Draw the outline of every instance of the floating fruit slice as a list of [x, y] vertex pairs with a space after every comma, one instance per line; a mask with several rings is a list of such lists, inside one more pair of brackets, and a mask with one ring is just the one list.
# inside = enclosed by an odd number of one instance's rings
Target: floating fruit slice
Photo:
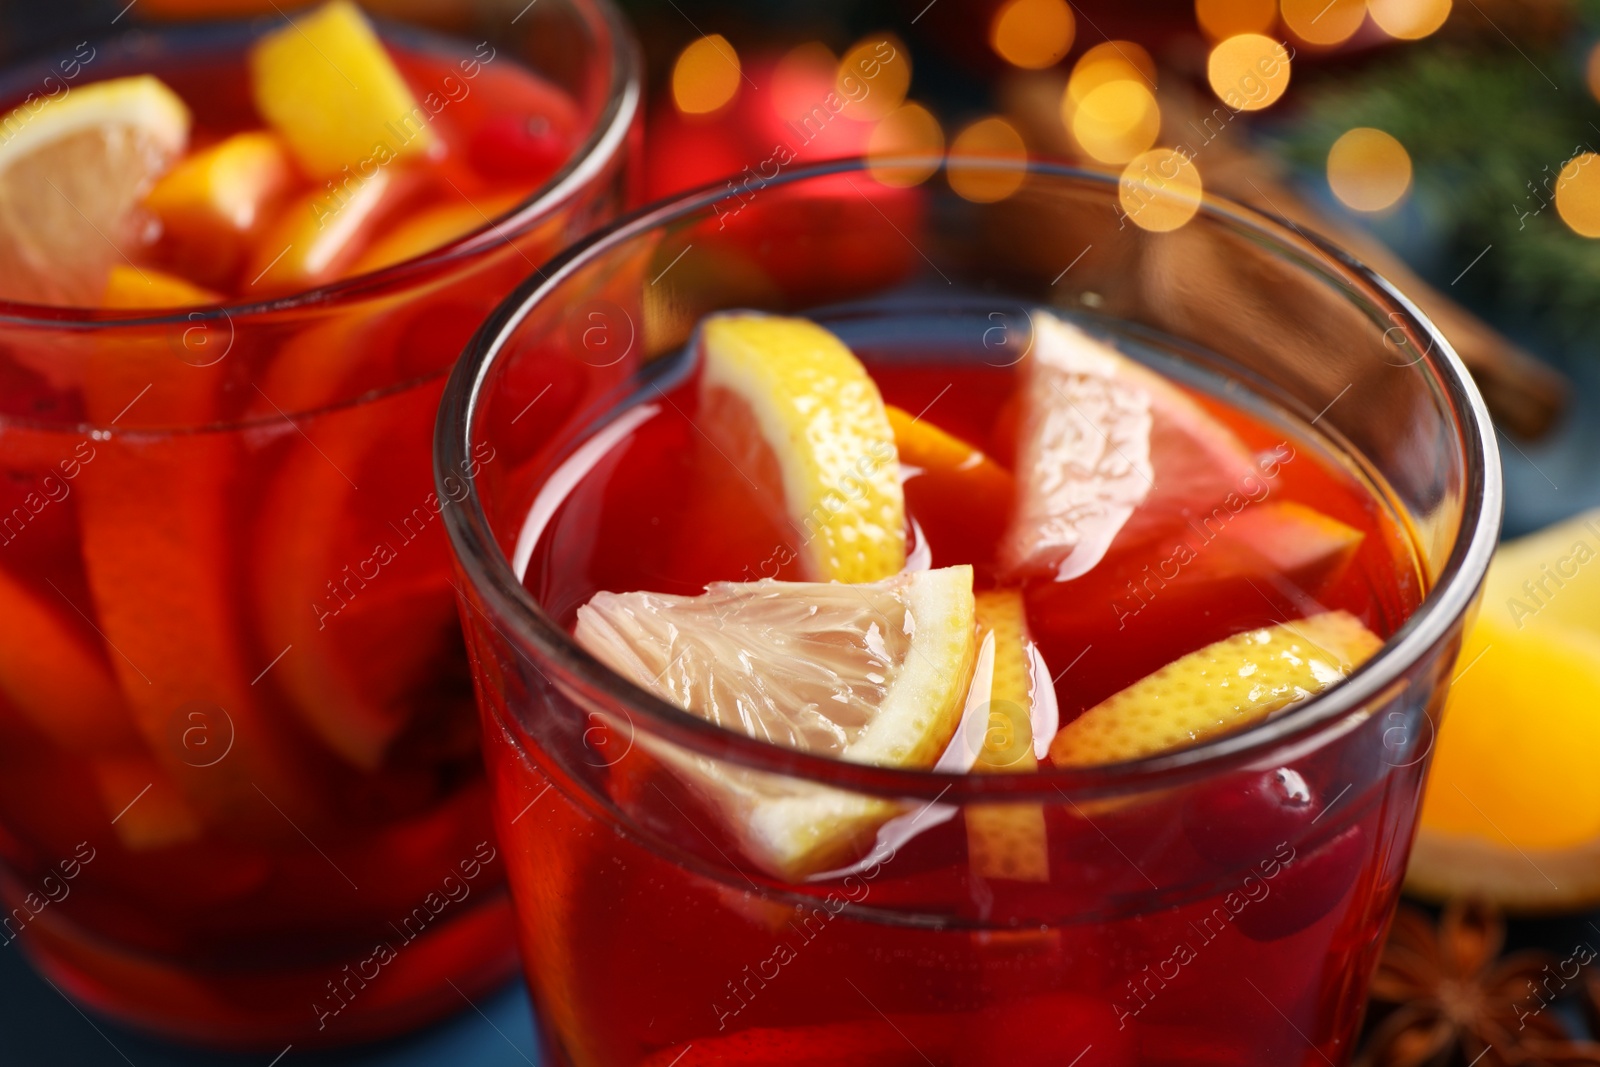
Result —
[[0, 146], [0, 294], [11, 300], [92, 306], [100, 300], [110, 265], [123, 261], [123, 248], [135, 243], [136, 204], [186, 146], [191, 118], [183, 102], [154, 77], [138, 76], [105, 81], [78, 88], [45, 103], [23, 104], [0, 121], [6, 135]]
[[1462, 649], [1437, 737], [1406, 887], [1434, 899], [1475, 894], [1516, 911], [1570, 910], [1600, 901], [1600, 776], [1600, 725], [1594, 710], [1600, 703], [1600, 512], [1591, 512], [1501, 547], [1491, 565], [1477, 619]]
[[373, 239], [380, 221], [410, 192], [409, 175], [400, 175], [390, 169], [381, 169], [358, 182], [353, 181], [335, 193], [316, 188], [288, 202], [261, 233], [242, 271], [242, 284], [253, 294], [267, 295], [303, 291], [332, 281], [344, 275]]
[[1169, 527], [1174, 516], [1186, 518], [1210, 513], [1230, 495], [1260, 482], [1255, 461], [1240, 439], [1176, 386], [1052, 314], [1034, 312], [1032, 348], [1026, 360], [1016, 470], [1020, 473], [1015, 520], [1002, 549], [1002, 565], [1013, 574], [1071, 579], [1092, 570], [1119, 537], [1127, 544], [1144, 540]]
[[[254, 543], [253, 593], [260, 631], [271, 648], [293, 647], [271, 676], [312, 731], [348, 763], [371, 772], [416, 710], [444, 714], [455, 709], [428, 685], [460, 651], [460, 638], [441, 512], [446, 504], [431, 488], [429, 456], [431, 414], [438, 402], [439, 389], [426, 387], [308, 418], [264, 492]], [[383, 508], [364, 507], [366, 500], [391, 501]]]
[[1220, 578], [1272, 572], [1305, 589], [1315, 589], [1338, 575], [1350, 563], [1364, 539], [1363, 532], [1296, 501], [1267, 501], [1245, 506], [1212, 532], [1203, 519], [1196, 530], [1197, 577]]
[[162, 223], [163, 262], [170, 261], [184, 274], [212, 286], [225, 286], [235, 273], [248, 247], [250, 236], [263, 226], [298, 178], [286, 144], [278, 135], [261, 130], [236, 134], [180, 160], [151, 190], [143, 203]]
[[[651, 593], [599, 593], [579, 609], [575, 636], [591, 653], [640, 687], [718, 725], [773, 743], [855, 762], [901, 767], [931, 767], [950, 739], [960, 717], [976, 651], [971, 568], [963, 566], [907, 574], [868, 584], [790, 582], [714, 583], [698, 598]], [[899, 811], [895, 804], [840, 791], [803, 785], [656, 748], [660, 755], [702, 793], [755, 863], [790, 882], [848, 858], [870, 841], [876, 828]]]
[[347, 167], [364, 180], [395, 160], [427, 153], [437, 141], [424, 112], [361, 10], [347, 0], [335, 0], [308, 14], [297, 14], [283, 28], [261, 38], [251, 51], [252, 92], [258, 112], [282, 135], [304, 170], [315, 179], [335, 178]]
[[860, 362], [835, 335], [807, 320], [748, 313], [709, 316], [703, 323], [700, 424], [729, 462], [759, 487], [782, 487], [783, 515], [798, 538], [809, 578], [850, 582], [876, 581], [899, 572], [905, 561], [904, 503], [892, 430], [878, 389]]
[[1060, 766], [1093, 765], [1131, 760], [1198, 744], [1254, 724], [1335, 684], [1377, 651], [1382, 641], [1348, 612], [1335, 611], [1239, 634], [1185, 656], [1110, 697], [1060, 729], [1050, 746], [1051, 761]]
[[512, 191], [456, 203], [446, 203], [418, 212], [396, 225], [391, 231], [376, 239], [349, 269], [348, 274], [357, 275], [377, 270], [420, 256], [488, 225], [527, 197], [527, 191]]
[[130, 851], [147, 851], [193, 841], [202, 835], [201, 821], [162, 768], [146, 755], [127, 754], [96, 757], [91, 764], [104, 807], [120, 842]]
[[[1011, 773], [1037, 770], [1035, 717], [1040, 718], [1038, 737], [1047, 738], [1055, 733], [1053, 688], [1049, 676], [1035, 677], [1041, 663], [1028, 636], [1022, 594], [1008, 589], [976, 594], [975, 603], [979, 640], [992, 650], [992, 674], [986, 731], [972, 771], [979, 773]], [[976, 876], [1045, 883], [1049, 880], [1049, 860], [1043, 808], [1036, 804], [970, 804], [965, 811], [970, 865]]]
[[85, 623], [77, 622], [71, 606], [60, 596], [54, 605], [7, 573], [0, 570], [0, 692], [46, 736], [66, 751], [107, 750], [135, 743], [137, 739], [120, 691], [97, 640]]
[[902, 467], [907, 505], [942, 559], [991, 560], [1012, 512], [1015, 482], [1011, 472], [965, 441], [893, 405], [885, 405]]
[[111, 266], [101, 306], [109, 308], [144, 309], [173, 308], [221, 304], [221, 295], [195, 285], [183, 278], [149, 267], [138, 268], [122, 264]]

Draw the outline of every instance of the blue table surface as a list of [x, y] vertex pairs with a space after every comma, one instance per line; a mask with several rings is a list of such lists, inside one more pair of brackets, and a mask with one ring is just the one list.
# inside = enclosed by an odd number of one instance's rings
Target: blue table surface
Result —
[[86, 1015], [38, 976], [14, 945], [0, 947], [0, 1064], [11, 1067], [206, 1067], [406, 1067], [443, 1064], [479, 1067], [534, 1067], [539, 1063], [533, 1021], [525, 986], [519, 980], [470, 1005], [463, 1001], [461, 1012], [436, 1025], [397, 1040], [347, 1050], [319, 1052], [292, 1048], [253, 1055], [233, 1055], [182, 1048], [122, 1029], [102, 1019]]

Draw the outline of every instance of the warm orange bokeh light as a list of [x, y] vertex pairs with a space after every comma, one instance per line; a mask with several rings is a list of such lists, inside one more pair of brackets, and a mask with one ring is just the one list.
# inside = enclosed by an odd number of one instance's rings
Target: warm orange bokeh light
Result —
[[1029, 157], [1022, 137], [1011, 123], [1000, 117], [988, 117], [972, 123], [962, 130], [952, 142], [947, 176], [950, 186], [957, 194], [970, 201], [984, 203], [999, 201], [1013, 194], [1023, 183], [1026, 173], [1020, 169], [987, 170], [962, 168], [959, 164], [964, 159], [996, 159], [1024, 161]]
[[[944, 146], [944, 134], [940, 123], [926, 108], [914, 103], [905, 103], [878, 122], [869, 136], [866, 151], [871, 175], [885, 186], [905, 187], [921, 184], [938, 169]], [[912, 164], [887, 164], [886, 159], [897, 156], [929, 157]]]
[[1244, 33], [1266, 33], [1274, 26], [1277, 16], [1276, 0], [1195, 0], [1196, 20], [1209, 38], [1216, 41]]
[[732, 101], [738, 92], [742, 75], [737, 53], [725, 37], [718, 33], [700, 38], [686, 46], [676, 60], [672, 75], [672, 92], [674, 101], [680, 112], [687, 114], [705, 114], [716, 111]]
[[1289, 85], [1291, 62], [1284, 44], [1264, 35], [1251, 33], [1233, 36], [1215, 45], [1208, 59], [1208, 81], [1215, 94], [1233, 110], [1259, 110], [1270, 106], [1282, 96]]
[[1148, 52], [1134, 41], [1105, 41], [1085, 51], [1075, 63], [1068, 82], [1067, 95], [1072, 103], [1080, 102], [1093, 90], [1110, 81], [1131, 80], [1142, 82], [1147, 88], [1155, 89], [1156, 67]]
[[1197, 212], [1202, 196], [1202, 184], [1198, 169], [1185, 153], [1169, 148], [1158, 148], [1140, 154], [1127, 164], [1119, 181], [1119, 199], [1126, 217], [1141, 228], [1154, 232], [1171, 231], [1187, 223]]
[[875, 121], [885, 118], [904, 102], [911, 83], [912, 70], [910, 54], [904, 43], [892, 34], [879, 33], [867, 36], [848, 49], [839, 61], [836, 77], [836, 92], [845, 103], [841, 113], [850, 118], [865, 121]]
[[1348, 40], [1360, 27], [1366, 17], [1366, 0], [1282, 0], [1281, 9], [1282, 20], [1297, 37], [1310, 44], [1332, 46]]
[[1600, 155], [1584, 151], [1566, 163], [1557, 180], [1555, 191], [1555, 203], [1559, 216], [1574, 232], [1589, 238], [1600, 237]]
[[810, 42], [796, 46], [784, 55], [775, 67], [772, 77], [773, 104], [778, 114], [785, 119], [794, 119], [805, 115], [835, 87], [838, 60], [827, 46], [819, 42]]
[[1327, 162], [1327, 171], [1330, 187], [1339, 200], [1352, 209], [1365, 212], [1382, 212], [1397, 203], [1408, 191], [1412, 177], [1412, 162], [1404, 146], [1390, 134], [1374, 128], [1360, 127], [1347, 131], [1331, 147]]
[[1596, 44], [1590, 52], [1586, 64], [1586, 84], [1590, 93], [1596, 100], [1600, 100], [1600, 44]]
[[1076, 141], [1089, 156], [1103, 163], [1125, 163], [1154, 144], [1160, 130], [1160, 113], [1154, 96], [1144, 83], [1127, 79], [1118, 79], [1101, 84], [1090, 91], [1073, 107], [1069, 90], [1063, 101], [1063, 114]]
[[991, 20], [989, 39], [991, 46], [1000, 57], [1013, 65], [1026, 69], [1044, 69], [1060, 61], [1071, 47], [1075, 32], [1075, 21], [1070, 6], [1063, 0], [1007, 0]]
[[1425, 38], [1440, 28], [1449, 17], [1452, 7], [1452, 0], [1368, 0], [1369, 11], [1375, 23], [1390, 36], [1400, 39], [1413, 40]]

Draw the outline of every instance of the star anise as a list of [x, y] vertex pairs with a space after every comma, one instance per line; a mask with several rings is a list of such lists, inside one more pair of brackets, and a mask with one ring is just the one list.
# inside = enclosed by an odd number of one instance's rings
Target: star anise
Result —
[[1548, 968], [1557, 961], [1548, 953], [1528, 950], [1497, 959], [1504, 943], [1504, 924], [1499, 914], [1481, 903], [1458, 901], [1448, 905], [1436, 929], [1422, 911], [1403, 907], [1396, 917], [1372, 986], [1372, 1000], [1397, 1006], [1371, 1033], [1359, 1063], [1365, 1067], [1446, 1067], [1455, 1063], [1477, 1067], [1574, 1067], [1600, 1064], [1600, 1045], [1572, 1040], [1550, 1007]]

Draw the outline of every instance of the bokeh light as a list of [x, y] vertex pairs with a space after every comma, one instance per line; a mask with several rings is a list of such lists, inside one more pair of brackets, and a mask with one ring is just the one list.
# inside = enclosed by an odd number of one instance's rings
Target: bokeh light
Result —
[[[869, 173], [881, 183], [889, 186], [906, 187], [921, 184], [937, 170], [944, 147], [944, 135], [941, 125], [931, 112], [916, 103], [907, 103], [897, 108], [877, 124], [869, 135], [866, 152], [869, 163]], [[923, 163], [889, 165], [886, 161], [888, 157], [906, 155], [930, 157]]]
[[1597, 43], [1590, 51], [1586, 65], [1586, 82], [1590, 95], [1600, 101], [1600, 43]]
[[1310, 44], [1326, 46], [1337, 45], [1349, 39], [1360, 27], [1366, 16], [1366, 0], [1281, 0], [1281, 19], [1297, 37]]
[[1412, 180], [1412, 162], [1404, 146], [1390, 134], [1376, 128], [1358, 127], [1345, 132], [1331, 147], [1327, 162], [1327, 171], [1330, 187], [1339, 200], [1352, 209], [1364, 212], [1378, 212], [1390, 208], [1406, 194]]
[[1081, 101], [1095, 89], [1111, 81], [1124, 80], [1138, 81], [1153, 89], [1156, 77], [1156, 68], [1153, 60], [1143, 47], [1131, 41], [1110, 40], [1092, 47], [1084, 52], [1075, 63], [1067, 86], [1067, 96], [1073, 104]]
[[1440, 28], [1449, 17], [1452, 7], [1452, 0], [1368, 0], [1369, 11], [1375, 23], [1390, 36], [1400, 39], [1417, 40], [1428, 36]]
[[904, 102], [911, 83], [911, 57], [904, 43], [891, 34], [879, 33], [863, 38], [846, 51], [839, 61], [836, 77], [836, 92], [845, 103], [841, 113], [850, 118], [865, 121], [877, 121], [889, 115]]
[[1230, 37], [1213, 47], [1208, 60], [1208, 81], [1215, 94], [1233, 110], [1259, 110], [1270, 106], [1283, 95], [1290, 81], [1291, 63], [1287, 50], [1282, 43], [1264, 35], [1249, 33]]
[[[1105, 82], [1092, 89], [1071, 110], [1069, 125], [1074, 138], [1088, 155], [1103, 163], [1125, 163], [1153, 145], [1159, 133], [1160, 115], [1156, 99], [1143, 82], [1123, 78]], [[1072, 103], [1070, 89], [1063, 101], [1064, 113]]]
[[1584, 152], [1569, 160], [1560, 172], [1555, 189], [1555, 203], [1559, 216], [1574, 232], [1589, 238], [1600, 237], [1600, 155], [1590, 152]]
[[1022, 170], [994, 170], [962, 169], [958, 164], [965, 159], [997, 159], [1026, 161], [1028, 155], [1023, 138], [1011, 123], [1000, 117], [987, 117], [971, 123], [960, 132], [951, 144], [947, 174], [950, 186], [957, 194], [970, 201], [984, 203], [999, 201], [1013, 194], [1023, 183], [1026, 173]]
[[738, 92], [742, 75], [739, 58], [733, 46], [719, 33], [694, 40], [681, 51], [674, 65], [671, 82], [673, 99], [679, 111], [685, 114], [707, 114], [718, 110], [732, 101]]
[[1196, 20], [1209, 38], [1216, 41], [1244, 33], [1266, 33], [1274, 26], [1277, 16], [1276, 0], [1195, 0]]
[[1075, 21], [1071, 9], [1064, 0], [1008, 0], [995, 14], [990, 26], [990, 43], [995, 52], [1008, 63], [1026, 69], [1042, 69], [1053, 65], [1066, 55], [1072, 44], [1075, 32]]
[[1184, 225], [1197, 213], [1202, 197], [1202, 183], [1198, 169], [1186, 154], [1171, 148], [1158, 148], [1140, 154], [1130, 161], [1123, 171], [1119, 181], [1119, 200], [1128, 219], [1141, 228], [1155, 232], [1167, 232]]
[[835, 87], [838, 60], [827, 46], [819, 42], [810, 42], [796, 46], [783, 56], [774, 69], [772, 77], [773, 104], [779, 116], [785, 119], [794, 119], [805, 115]]

